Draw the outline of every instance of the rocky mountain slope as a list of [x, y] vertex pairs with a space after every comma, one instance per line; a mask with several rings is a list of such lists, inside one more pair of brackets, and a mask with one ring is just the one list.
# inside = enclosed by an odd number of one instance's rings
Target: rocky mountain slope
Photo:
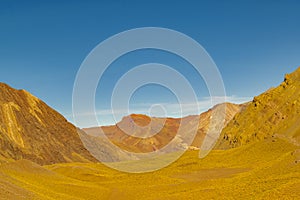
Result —
[[[245, 107], [245, 105], [239, 105], [228, 103], [222, 105], [218, 105], [199, 116], [189, 116], [182, 119], [178, 118], [157, 118], [139, 114], [134, 114], [124, 117], [120, 122], [113, 126], [103, 126], [101, 128], [108, 138], [115, 144], [125, 150], [138, 153], [143, 152], [143, 153], [155, 151], [162, 148], [175, 138], [174, 148], [179, 149], [189, 148], [188, 147], [184, 138], [176, 136], [181, 123], [181, 131], [187, 133], [195, 128], [197, 128], [197, 134], [190, 148], [195, 149], [199, 148], [209, 128], [212, 112], [221, 106], [226, 106], [225, 122], [217, 122], [220, 123], [224, 123], [223, 127], [232, 119], [234, 115]], [[89, 128], [83, 130], [90, 135], [96, 135], [101, 130], [97, 127], [93, 128]], [[195, 120], [200, 120], [199, 123]], [[198, 125], [198, 128], [194, 126]]]
[[264, 93], [254, 98], [252, 102], [241, 112], [237, 114], [229, 124], [222, 131], [221, 139], [218, 144], [218, 148], [224, 148], [235, 147], [253, 142], [272, 138], [274, 141], [278, 138], [284, 139], [296, 145], [300, 145], [300, 67], [295, 72], [286, 75], [283, 82], [278, 87], [270, 89]]
[[96, 161], [85, 148], [82, 143], [78, 134], [76, 127], [67, 121], [64, 117], [40, 100], [24, 90], [16, 90], [5, 84], [0, 83], [0, 160], [13, 159], [11, 160], [27, 159], [40, 164], [47, 164], [65, 162], [81, 162]]

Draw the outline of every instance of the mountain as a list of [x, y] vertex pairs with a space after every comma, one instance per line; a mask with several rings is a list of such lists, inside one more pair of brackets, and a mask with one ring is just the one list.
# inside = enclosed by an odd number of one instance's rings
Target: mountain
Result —
[[[174, 149], [184, 149], [188, 148], [187, 142], [184, 138], [177, 135], [180, 126], [181, 131], [186, 133], [187, 138], [193, 129], [197, 128], [197, 134], [192, 144], [189, 148], [195, 149], [199, 148], [210, 126], [216, 126], [217, 124], [212, 125], [210, 123], [212, 112], [223, 106], [226, 106], [226, 112], [224, 126], [232, 119], [234, 115], [245, 107], [245, 105], [239, 105], [228, 103], [224, 104], [218, 105], [198, 116], [190, 116], [182, 118], [163, 118], [151, 117], [139, 114], [132, 114], [123, 118], [122, 120], [115, 125], [111, 126], [102, 126], [101, 129], [112, 142], [118, 146], [128, 151], [139, 153], [145, 153], [155, 151], [164, 147], [171, 141], [174, 140]], [[98, 127], [83, 129], [88, 135], [97, 135], [100, 130], [99, 126]], [[217, 121], [218, 125], [223, 121]]]
[[218, 148], [227, 148], [240, 146], [245, 144], [272, 138], [273, 141], [279, 138], [286, 140], [296, 145], [300, 145], [300, 70], [300, 66], [295, 72], [285, 75], [284, 81], [276, 88], [272, 88], [260, 95], [254, 98], [252, 102], [241, 112], [237, 114], [229, 124], [223, 129], [220, 141], [218, 143]]
[[46, 164], [66, 162], [85, 162], [96, 161], [85, 148], [81, 141], [76, 127], [70, 123], [59, 113], [52, 109], [39, 99], [35, 97], [25, 90], [17, 90], [12, 88], [4, 83], [0, 83], [0, 160], [5, 160], [9, 159], [14, 160], [27, 159], [40, 164]]
[[[15, 157], [12, 161], [0, 164], [0, 199], [69, 199], [149, 199], [220, 199], [220, 197], [230, 199], [299, 199], [300, 183], [300, 168], [299, 125], [298, 121], [299, 111], [299, 69], [294, 73], [286, 76], [284, 82], [277, 88], [272, 89], [257, 97], [252, 102], [242, 105], [223, 104], [218, 105], [201, 115], [197, 135], [193, 145], [197, 146], [202, 144], [203, 138], [207, 133], [209, 123], [211, 127], [228, 124], [223, 130], [217, 145], [221, 150], [212, 150], [204, 159], [199, 159], [199, 151], [188, 150], [177, 160], [170, 165], [154, 172], [133, 174], [121, 172], [110, 168], [101, 163], [88, 162], [82, 163], [60, 163], [54, 158], [55, 164], [41, 166], [24, 158], [37, 161], [35, 155], [41, 155], [48, 162], [48, 154], [54, 155], [52, 149], [56, 149], [63, 153], [64, 158], [68, 156], [67, 149], [71, 149], [66, 144], [65, 138], [70, 138], [69, 146], [74, 146], [74, 140], [82, 148], [78, 135], [74, 126], [66, 122], [64, 118], [36, 98], [24, 91], [18, 91], [11, 88], [6, 85], [0, 84], [0, 120], [0, 142], [1, 146], [0, 161]], [[134, 114], [123, 118], [118, 124], [124, 129], [133, 130], [133, 136], [126, 136], [115, 126], [103, 127], [109, 137], [117, 141], [122, 145], [133, 144], [136, 150], [140, 151], [138, 144], [142, 141], [133, 138], [135, 133], [146, 137], [156, 132], [150, 128], [161, 128], [161, 120], [166, 120], [164, 131], [175, 130], [179, 119], [171, 119], [151, 118], [147, 116]], [[101, 152], [111, 151], [105, 142], [97, 136], [100, 127], [85, 130], [89, 135], [78, 129], [81, 138], [89, 147]], [[210, 119], [213, 112], [224, 112], [223, 106], [226, 106], [226, 120], [222, 122], [215, 121], [210, 124]], [[185, 132], [194, 125], [199, 116], [190, 116], [182, 119]], [[55, 132], [50, 132], [45, 127], [61, 124], [56, 130], [59, 134], [65, 134], [61, 141]], [[141, 162], [132, 161], [115, 164], [132, 165], [140, 166]], [[72, 133], [65, 129], [63, 133], [58, 130], [62, 125], [72, 127]], [[164, 141], [165, 131], [159, 137], [151, 136], [159, 142]], [[25, 149], [35, 150], [34, 146], [38, 149], [34, 154], [26, 157], [30, 151]], [[124, 155], [107, 156], [107, 159], [118, 160], [118, 156]], [[79, 151], [80, 156], [89, 159], [87, 155]], [[168, 158], [172, 153], [160, 156]], [[154, 163], [142, 163], [151, 167]], [[32, 97], [36, 103], [29, 103]], [[145, 127], [152, 122], [149, 130]], [[133, 124], [140, 125], [134, 130]], [[148, 130], [142, 133], [141, 128]], [[32, 146], [28, 145], [28, 141], [32, 142]], [[184, 140], [178, 140], [181, 145]], [[137, 144], [131, 142], [135, 139]], [[252, 131], [259, 133], [254, 135]], [[243, 139], [249, 137], [248, 141]], [[171, 131], [170, 135], [175, 134]]]

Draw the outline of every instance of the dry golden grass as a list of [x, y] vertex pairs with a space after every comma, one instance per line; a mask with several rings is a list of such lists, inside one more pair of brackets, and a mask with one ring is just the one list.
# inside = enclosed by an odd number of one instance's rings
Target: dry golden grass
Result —
[[171, 165], [159, 171], [142, 174], [133, 174], [123, 173], [109, 168], [99, 163], [79, 163], [57, 164], [42, 167], [29, 161], [19, 161], [0, 165], [0, 182], [1, 190], [0, 197], [4, 199], [300, 199], [300, 164], [294, 162], [297, 158], [297, 147], [280, 139], [275, 140], [265, 140], [230, 150], [218, 150], [214, 151], [202, 160], [198, 159], [198, 151], [188, 151], [181, 158]]

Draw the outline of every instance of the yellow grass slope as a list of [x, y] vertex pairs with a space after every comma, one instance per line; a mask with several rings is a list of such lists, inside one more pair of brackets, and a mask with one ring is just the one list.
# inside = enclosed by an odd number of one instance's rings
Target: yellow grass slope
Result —
[[110, 169], [99, 163], [72, 163], [51, 165], [42, 167], [29, 161], [20, 161], [0, 165], [0, 171], [2, 190], [0, 196], [4, 199], [295, 199], [299, 198], [300, 184], [300, 164], [296, 162], [299, 158], [300, 154], [298, 147], [281, 139], [266, 139], [264, 140], [230, 150], [215, 150], [205, 158], [200, 161], [197, 151], [189, 151], [181, 158], [170, 166], [159, 171], [143, 174], [127, 174]]
[[222, 136], [222, 140], [220, 141], [218, 146], [221, 148], [235, 147], [252, 142], [261, 140], [268, 137], [278, 138], [282, 138], [295, 144], [300, 145], [300, 71], [300, 67], [295, 72], [286, 75], [284, 81], [280, 86], [270, 89], [264, 93], [254, 98], [253, 100], [246, 109], [236, 115], [230, 123], [223, 129]]

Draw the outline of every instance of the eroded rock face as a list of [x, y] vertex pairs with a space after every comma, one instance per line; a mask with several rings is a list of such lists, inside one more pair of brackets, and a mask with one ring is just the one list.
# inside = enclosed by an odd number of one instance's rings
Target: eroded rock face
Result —
[[81, 162], [96, 161], [85, 148], [82, 143], [78, 134], [75, 126], [68, 122], [64, 117], [40, 100], [24, 90], [16, 90], [3, 83], [0, 83], [0, 150], [1, 148], [0, 156], [9, 159], [28, 159], [40, 164], [47, 164], [63, 162]]
[[235, 147], [252, 142], [272, 138], [280, 138], [285, 139], [294, 144], [299, 145], [300, 143], [300, 71], [300, 67], [294, 72], [285, 76], [284, 80], [278, 87], [270, 89], [264, 93], [254, 98], [252, 102], [247, 106], [245, 110], [235, 116], [233, 120], [222, 130], [222, 138], [219, 142], [218, 146], [221, 148]]

